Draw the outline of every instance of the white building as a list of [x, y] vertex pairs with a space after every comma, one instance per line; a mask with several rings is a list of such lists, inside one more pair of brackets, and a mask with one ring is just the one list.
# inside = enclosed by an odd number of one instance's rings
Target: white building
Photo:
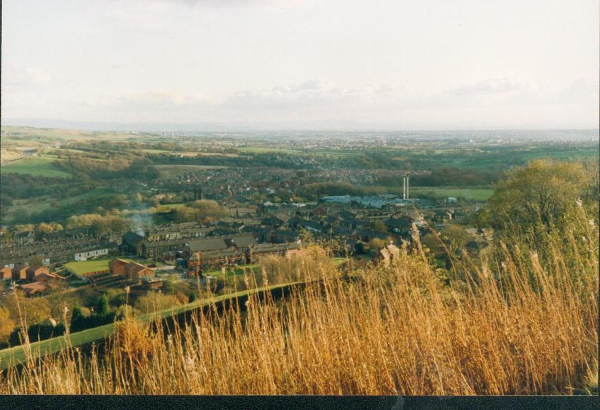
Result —
[[77, 261], [87, 261], [89, 257], [90, 258], [94, 259], [103, 256], [108, 255], [108, 248], [99, 248], [101, 249], [96, 249], [78, 253], [77, 252], [74, 256], [74, 260]]

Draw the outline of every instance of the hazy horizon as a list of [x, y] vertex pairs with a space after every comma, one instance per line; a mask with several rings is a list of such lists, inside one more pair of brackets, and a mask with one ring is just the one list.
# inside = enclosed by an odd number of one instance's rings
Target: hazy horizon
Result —
[[290, 127], [284, 128], [279, 125], [243, 126], [228, 124], [169, 123], [123, 123], [101, 122], [81, 122], [61, 120], [27, 119], [2, 121], [2, 127], [19, 127], [45, 129], [70, 130], [88, 132], [135, 132], [152, 134], [185, 132], [191, 134], [213, 133], [226, 135], [231, 134], [246, 134], [267, 135], [273, 133], [292, 134], [314, 133], [347, 134], [357, 133], [364, 134], [368, 133], [399, 134], [423, 134], [454, 136], [463, 133], [470, 135], [490, 133], [506, 134], [518, 133], [510, 137], [530, 138], [535, 137], [545, 137], [549, 140], [590, 139], [600, 139], [600, 128], [407, 128], [391, 128], [363, 125], [349, 126], [342, 128], [333, 126], [327, 127], [307, 124], [303, 127]]
[[92, 127], [150, 125], [169, 130], [176, 126], [198, 130], [408, 130], [597, 129], [599, 90], [598, 1], [533, 0], [484, 3], [472, 0], [414, 2], [381, 1], [263, 0], [240, 1], [190, 0], [71, 1], [11, 0], [3, 1], [2, 55], [2, 125], [85, 124]]

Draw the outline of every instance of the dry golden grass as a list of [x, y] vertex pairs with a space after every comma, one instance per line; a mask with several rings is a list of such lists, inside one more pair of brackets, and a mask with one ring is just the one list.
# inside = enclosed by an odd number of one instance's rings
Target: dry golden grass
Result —
[[132, 319], [124, 321], [109, 342], [103, 359], [95, 352], [87, 358], [72, 349], [24, 367], [21, 372], [10, 369], [0, 375], [0, 393], [43, 394], [361, 394], [445, 395], [568, 394], [586, 385], [597, 391], [598, 345], [598, 236], [591, 225], [582, 241], [580, 230], [572, 234], [550, 234], [542, 256], [528, 245], [500, 244], [478, 263], [462, 258], [462, 281], [456, 279], [445, 285], [420, 246], [402, 250], [399, 260], [388, 268], [354, 269], [341, 273], [323, 256], [303, 254], [295, 260], [268, 261], [264, 275], [282, 276], [281, 267], [293, 271], [293, 276], [321, 279], [293, 292], [284, 300], [250, 298], [245, 308], [234, 306], [222, 313], [200, 313], [165, 337], [160, 329], [154, 331]]

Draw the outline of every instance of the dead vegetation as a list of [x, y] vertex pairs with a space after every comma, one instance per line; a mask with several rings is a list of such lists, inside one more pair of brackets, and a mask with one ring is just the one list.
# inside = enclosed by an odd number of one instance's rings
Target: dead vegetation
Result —
[[[165, 337], [160, 326], [158, 330], [129, 318], [119, 324], [102, 357], [95, 351], [84, 357], [74, 348], [25, 366], [19, 371], [11, 369], [0, 374], [0, 394], [222, 394], [473, 395], [571, 394], [575, 391], [597, 394], [598, 344], [598, 236], [595, 227], [580, 225], [570, 234], [549, 232], [543, 254], [529, 244], [499, 243], [489, 255], [475, 262], [462, 258], [459, 280], [443, 281], [438, 270], [432, 268], [419, 244], [412, 249], [404, 248], [391, 266], [338, 270], [319, 254], [300, 254], [293, 259], [269, 260], [264, 269], [262, 283], [274, 277], [321, 279], [280, 299], [250, 297], [245, 306], [233, 304], [224, 312], [199, 313]], [[257, 279], [245, 278], [250, 287]]]

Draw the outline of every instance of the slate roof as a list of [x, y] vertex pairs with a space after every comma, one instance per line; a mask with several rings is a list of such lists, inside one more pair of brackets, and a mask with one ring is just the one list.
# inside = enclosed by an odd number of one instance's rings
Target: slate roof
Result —
[[412, 218], [408, 216], [403, 216], [397, 219], [389, 219], [385, 221], [385, 225], [392, 228], [404, 228], [411, 227], [413, 222]]
[[251, 245], [255, 245], [256, 241], [253, 235], [249, 234], [250, 235], [245, 235], [235, 236], [227, 240], [231, 246], [232, 245], [234, 244], [239, 248], [243, 248], [247, 247]]
[[130, 231], [128, 231], [123, 237], [123, 241], [133, 245], [137, 245], [141, 243], [145, 238], [142, 236], [134, 232]]
[[205, 238], [207, 239], [202, 239], [194, 241], [191, 241], [188, 243], [188, 247], [191, 252], [204, 251], [215, 250], [219, 250], [228, 248], [228, 247], [223, 238]]
[[166, 247], [176, 246], [181, 245], [182, 247], [185, 243], [189, 242], [184, 239], [179, 239], [175, 240], [152, 241], [150, 241], [145, 243], [144, 245], [146, 249]]

